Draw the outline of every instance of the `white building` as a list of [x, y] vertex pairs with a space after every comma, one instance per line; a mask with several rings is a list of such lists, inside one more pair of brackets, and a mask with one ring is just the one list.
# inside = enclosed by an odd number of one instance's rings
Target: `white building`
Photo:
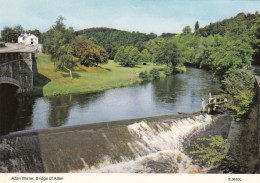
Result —
[[36, 35], [31, 34], [27, 34], [25, 33], [18, 37], [18, 43], [24, 44], [25, 45], [29, 45], [38, 46], [38, 37], [34, 36]]

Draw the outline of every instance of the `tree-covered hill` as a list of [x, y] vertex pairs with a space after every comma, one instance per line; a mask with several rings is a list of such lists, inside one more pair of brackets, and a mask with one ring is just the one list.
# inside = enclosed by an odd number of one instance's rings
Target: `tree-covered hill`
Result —
[[198, 34], [204, 37], [211, 35], [219, 34], [223, 36], [226, 32], [233, 30], [235, 28], [238, 32], [240, 28], [241, 29], [245, 28], [249, 30], [256, 22], [259, 17], [260, 19], [260, 15], [257, 11], [255, 14], [253, 14], [247, 13], [249, 14], [241, 13], [238, 14], [234, 17], [233, 17], [212, 23], [202, 28], [199, 28], [197, 32], [197, 34]]
[[199, 28], [196, 32], [196, 34], [205, 37], [218, 34], [222, 36], [226, 36], [224, 35], [229, 34], [238, 35], [235, 37], [242, 37], [245, 35], [249, 36], [250, 39], [254, 39], [254, 35], [257, 39], [257, 41], [252, 45], [255, 51], [255, 53], [253, 56], [254, 63], [260, 65], [260, 14], [257, 12], [253, 14], [247, 13], [249, 14], [241, 13], [238, 14], [234, 17], [230, 17], [232, 18], [221, 20], [223, 21], [218, 21], [214, 23], [210, 23], [210, 24], [202, 28]]
[[100, 46], [104, 47], [110, 56], [110, 58], [114, 58], [115, 55], [117, 50], [120, 46], [134, 46], [140, 49], [141, 49], [141, 47], [144, 42], [157, 37], [157, 35], [153, 33], [148, 34], [137, 32], [131, 32], [114, 29], [108, 28], [90, 28], [88, 29], [81, 30], [75, 32], [76, 36], [85, 38], [87, 39], [91, 39], [97, 42]]

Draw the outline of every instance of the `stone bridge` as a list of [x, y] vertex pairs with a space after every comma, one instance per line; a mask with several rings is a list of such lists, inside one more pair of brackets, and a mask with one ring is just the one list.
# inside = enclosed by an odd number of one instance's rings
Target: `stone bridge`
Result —
[[35, 59], [34, 55], [35, 55], [33, 50], [28, 49], [24, 47], [22, 47], [15, 49], [11, 46], [10, 48], [10, 45], [8, 50], [8, 47], [4, 48], [5, 49], [0, 48], [0, 85], [3, 84], [9, 84], [14, 85], [18, 88], [17, 93], [20, 93], [27, 92], [33, 89], [33, 63]]

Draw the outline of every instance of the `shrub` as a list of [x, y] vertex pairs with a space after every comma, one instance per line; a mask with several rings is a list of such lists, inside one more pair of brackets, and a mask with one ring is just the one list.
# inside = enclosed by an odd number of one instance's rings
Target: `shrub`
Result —
[[154, 81], [155, 80], [160, 79], [160, 73], [158, 69], [153, 68], [150, 72], [150, 74]]
[[152, 77], [151, 76], [147, 71], [142, 71], [144, 72], [140, 72], [139, 77], [140, 78], [144, 81], [148, 81], [151, 80]]
[[231, 110], [234, 111], [237, 122], [238, 121], [247, 114], [248, 111], [253, 100], [255, 94], [254, 89], [255, 81], [253, 73], [248, 73], [244, 71], [239, 70], [233, 72], [228, 75], [226, 75], [224, 80], [222, 82], [222, 88], [224, 88], [224, 92], [228, 94], [229, 95], [228, 99], [228, 103], [224, 106]]
[[216, 168], [220, 166], [222, 161], [224, 160], [226, 156], [230, 145], [227, 141], [227, 140], [222, 138], [222, 136], [215, 135], [217, 136], [210, 136], [210, 138], [199, 138], [196, 140], [203, 141], [200, 144], [195, 146], [196, 150], [190, 152], [191, 155], [197, 155], [199, 162], [214, 168]]

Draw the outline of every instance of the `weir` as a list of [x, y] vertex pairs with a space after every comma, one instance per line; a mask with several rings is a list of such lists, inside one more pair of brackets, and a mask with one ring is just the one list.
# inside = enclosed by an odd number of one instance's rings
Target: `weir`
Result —
[[[0, 171], [3, 172], [117, 172], [140, 173], [144, 172], [149, 173], [179, 173], [202, 172], [207, 171], [193, 163], [192, 159], [184, 152], [184, 142], [187, 143], [190, 138], [204, 131], [209, 131], [211, 124], [220, 124], [221, 119], [225, 118], [225, 115], [212, 116], [205, 114], [196, 113], [194, 114], [170, 115], [166, 116], [117, 122], [59, 128], [48, 130], [41, 130], [10, 134], [1, 138], [0, 152]], [[226, 122], [219, 126], [219, 133], [228, 133], [229, 127]]]

